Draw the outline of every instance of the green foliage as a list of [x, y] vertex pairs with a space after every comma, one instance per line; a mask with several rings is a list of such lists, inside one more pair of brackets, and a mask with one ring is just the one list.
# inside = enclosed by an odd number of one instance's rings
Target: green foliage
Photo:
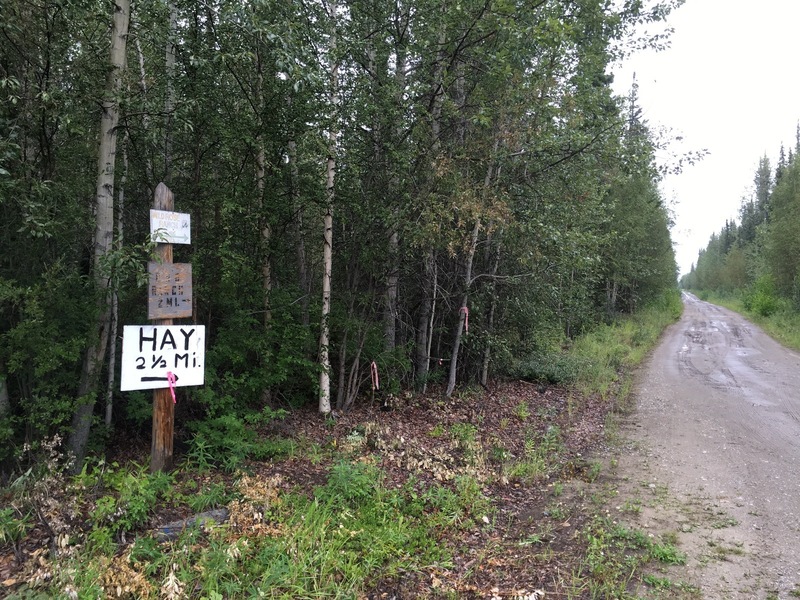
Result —
[[193, 425], [195, 433], [190, 443], [190, 448], [187, 454], [189, 460], [199, 468], [206, 469], [212, 464], [222, 466], [227, 472], [232, 472], [239, 468], [252, 450], [256, 443], [256, 436], [254, 431], [246, 426], [243, 420], [231, 414], [198, 422]]
[[270, 591], [273, 598], [301, 597], [312, 594], [338, 598], [353, 597], [363, 591], [365, 583], [376, 574], [391, 575], [401, 570], [414, 570], [435, 561], [447, 561], [447, 555], [437, 545], [427, 524], [418, 520], [422, 513], [419, 498], [407, 487], [401, 490], [384, 490], [380, 484], [381, 475], [374, 467], [360, 463], [340, 463], [335, 464], [328, 483], [315, 491], [314, 498], [288, 495], [279, 516], [285, 523], [285, 534], [279, 537], [262, 537], [249, 543], [225, 544], [213, 539], [207, 550], [191, 561], [201, 567], [193, 572], [202, 574], [197, 581], [198, 588], [209, 597], [214, 593], [238, 595], [249, 583]]
[[[43, 274], [41, 282], [29, 287], [23, 287], [0, 278], [0, 362], [5, 368], [10, 397], [14, 398], [15, 418], [10, 415], [4, 421], [7, 426], [24, 423], [34, 441], [63, 432], [73, 412], [78, 362], [83, 343], [86, 305], [80, 301], [85, 292], [77, 275], [62, 265], [56, 264]], [[0, 460], [10, 457], [20, 433], [12, 434], [6, 429], [7, 438], [0, 448]]]
[[13, 507], [9, 507], [0, 509], [0, 545], [8, 543], [16, 543], [25, 536], [32, 526], [30, 519], [30, 515], [21, 513]]
[[514, 412], [515, 416], [521, 421], [526, 421], [531, 415], [530, 408], [526, 402], [521, 402], [515, 407]]
[[[124, 79], [149, 85], [123, 85], [117, 97], [122, 115], [114, 191], [119, 224], [110, 250], [94, 262], [92, 201], [97, 171], [97, 99], [104, 96], [109, 10], [95, 3], [73, 3], [49, 15], [21, 0], [4, 3], [0, 102], [0, 374], [8, 380], [10, 414], [0, 416], [0, 460], [10, 459], [16, 446], [67, 431], [76, 408], [83, 356], [99, 335], [96, 281], [106, 277], [116, 295], [120, 324], [145, 322], [142, 282], [148, 245], [147, 215], [155, 182], [169, 181], [179, 211], [192, 210], [192, 247], [175, 246], [175, 261], [193, 263], [194, 320], [207, 325], [204, 389], [189, 389], [185, 421], [192, 438], [189, 456], [201, 469], [217, 463], [232, 471], [248, 459], [293, 451], [282, 441], [259, 442], [251, 432], [273, 416], [258, 416], [267, 397], [293, 408], [317, 398], [320, 297], [317, 214], [329, 191], [318, 170], [329, 158], [336, 161], [334, 280], [330, 320], [333, 388], [341, 384], [340, 410], [370, 386], [366, 367], [375, 360], [385, 390], [395, 395], [413, 382], [435, 384], [457, 360], [459, 384], [505, 373], [550, 383], [576, 383], [594, 363], [555, 351], [563, 341], [591, 331], [597, 323], [639, 308], [674, 284], [674, 257], [669, 240], [669, 218], [658, 192], [653, 139], [639, 113], [623, 114], [606, 75], [614, 50], [638, 24], [664, 19], [671, 3], [649, 12], [638, 1], [621, 6], [500, 3], [491, 10], [470, 2], [443, 13], [427, 5], [353, 4], [339, 21], [316, 4], [259, 4], [246, 11], [227, 3], [214, 8], [214, 24], [196, 3], [174, 3], [174, 20], [163, 4], [135, 13]], [[144, 428], [150, 413], [146, 393], [114, 394], [114, 431]], [[467, 297], [471, 325], [456, 357], [450, 341], [460, 314], [452, 299]], [[169, 39], [183, 41], [173, 74], [157, 76]], [[102, 397], [106, 372], [98, 380], [81, 402]], [[320, 132], [340, 132], [333, 157]], [[331, 60], [336, 60], [339, 91], [332, 89]], [[109, 439], [101, 433], [93, 438], [100, 453]], [[335, 51], [327, 47], [332, 27], [337, 31]], [[387, 301], [396, 279], [396, 307]]]
[[[587, 550], [583, 570], [587, 580], [587, 587], [592, 593], [592, 597], [627, 597], [626, 592], [627, 586], [639, 568], [653, 561], [675, 565], [686, 565], [686, 555], [679, 551], [672, 542], [658, 541], [642, 530], [628, 528], [597, 517], [586, 530]], [[651, 585], [661, 587], [662, 580], [650, 579], [646, 576], [642, 579]]]
[[673, 584], [671, 580], [663, 577], [659, 577], [651, 574], [648, 574], [643, 577], [643, 581], [648, 585], [654, 588], [664, 590], [671, 588]]
[[138, 536], [131, 547], [130, 554], [130, 560], [135, 564], [139, 564], [144, 566], [144, 572], [148, 575], [154, 575], [164, 566], [169, 558], [168, 552], [165, 552], [165, 548], [152, 536]]
[[[89, 514], [95, 526], [94, 531], [107, 530], [110, 534], [131, 531], [143, 526], [156, 507], [159, 501], [163, 500], [174, 484], [173, 476], [163, 472], [147, 473], [144, 468], [130, 470], [106, 471], [103, 477], [104, 484], [113, 493], [101, 497], [96, 501], [94, 509]], [[105, 538], [103, 533], [97, 533], [97, 543], [103, 543]]]
[[654, 559], [667, 564], [682, 565], [686, 564], [687, 560], [686, 555], [678, 550], [673, 544], [665, 543], [653, 543], [649, 550], [650, 554]]
[[114, 537], [114, 531], [111, 527], [98, 526], [94, 526], [87, 536], [87, 549], [90, 555], [97, 556], [112, 556], [116, 551], [117, 546]]
[[[518, 378], [541, 382], [578, 386], [586, 393], [600, 392], [604, 393], [616, 383], [626, 368], [639, 364], [655, 344], [665, 326], [677, 319], [683, 311], [679, 293], [676, 288], [668, 288], [633, 315], [619, 316], [612, 324], [595, 326], [573, 340], [566, 350], [552, 351], [546, 354], [537, 353], [518, 361], [512, 373]], [[534, 463], [516, 465], [516, 471], [531, 471], [535, 476], [540, 470]]]
[[[220, 466], [228, 472], [232, 472], [239, 468], [247, 458], [262, 460], [292, 453], [296, 447], [292, 441], [259, 436], [253, 426], [269, 424], [272, 420], [282, 418], [287, 412], [266, 407], [259, 412], [247, 412], [243, 419], [234, 412], [192, 423], [191, 428], [194, 432], [187, 453], [189, 464], [202, 471], [206, 471], [212, 466]], [[220, 406], [226, 406], [233, 400], [227, 397], [220, 402], [215, 401], [216, 396], [207, 389], [202, 396], [215, 406], [214, 411], [221, 410]]]
[[777, 296], [773, 280], [769, 275], [764, 275], [755, 282], [750, 290], [743, 296], [742, 301], [745, 310], [756, 314], [763, 317], [769, 317], [786, 305]]
[[339, 461], [331, 469], [327, 484], [317, 490], [316, 495], [321, 500], [336, 506], [359, 506], [373, 499], [379, 488], [380, 482], [380, 473], [375, 466], [365, 463], [353, 463], [345, 461]]
[[475, 441], [478, 430], [476, 425], [469, 423], [454, 423], [450, 428], [450, 432], [453, 439], [463, 448], [471, 448]]
[[549, 426], [543, 433], [533, 432], [526, 437], [524, 447], [524, 456], [512, 463], [508, 469], [508, 477], [528, 482], [535, 481], [548, 475], [557, 463], [557, 459], [563, 448], [560, 429], [556, 426]]
[[455, 489], [442, 485], [431, 485], [420, 498], [428, 519], [428, 525], [433, 533], [438, 529], [451, 527], [460, 528], [466, 528], [473, 527], [474, 523], [493, 513], [489, 500], [483, 495], [480, 484], [474, 477], [462, 476], [456, 479]]
[[130, 392], [127, 396], [123, 410], [124, 410], [126, 420], [134, 427], [140, 429], [151, 423], [153, 411], [153, 406], [152, 393], [140, 392]]
[[187, 503], [194, 512], [204, 512], [208, 510], [221, 507], [227, 504], [233, 497], [232, 491], [223, 483], [211, 483], [196, 493], [191, 495], [187, 499]]
[[492, 511], [490, 501], [483, 494], [482, 487], [479, 481], [471, 476], [461, 476], [456, 478], [456, 490], [459, 504], [466, 513], [474, 520], [488, 516]]
[[519, 378], [534, 381], [553, 384], [572, 384], [578, 381], [583, 370], [587, 369], [588, 363], [580, 357], [568, 354], [557, 353], [543, 355], [539, 354], [531, 356], [515, 365], [513, 375]]

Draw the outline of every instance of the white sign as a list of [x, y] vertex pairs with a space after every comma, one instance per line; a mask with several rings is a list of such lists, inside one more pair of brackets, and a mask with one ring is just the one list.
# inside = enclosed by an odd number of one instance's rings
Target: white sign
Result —
[[187, 213], [179, 213], [175, 212], [151, 209], [150, 212], [150, 231], [152, 240], [159, 243], [186, 244], [191, 244], [190, 229], [190, 215]]
[[121, 391], [163, 388], [169, 387], [168, 374], [172, 373], [175, 378], [175, 387], [204, 385], [204, 350], [205, 326], [194, 325], [148, 326], [124, 326], [120, 387]]

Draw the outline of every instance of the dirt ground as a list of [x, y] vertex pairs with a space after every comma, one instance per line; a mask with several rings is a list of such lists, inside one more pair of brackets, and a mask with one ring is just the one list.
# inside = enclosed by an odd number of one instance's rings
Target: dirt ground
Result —
[[[365, 598], [542, 598], [597, 598], [581, 585], [587, 528], [599, 511], [623, 524], [673, 541], [689, 561], [677, 567], [653, 562], [653, 581], [630, 592], [644, 599], [787, 599], [800, 597], [800, 401], [800, 356], [781, 347], [738, 315], [686, 295], [683, 318], [666, 331], [662, 341], [640, 371], [626, 411], [609, 418], [610, 402], [600, 397], [582, 398], [572, 390], [522, 381], [505, 382], [446, 401], [435, 390], [427, 396], [397, 398], [388, 412], [377, 403], [363, 402], [335, 420], [323, 421], [311, 407], [293, 412], [262, 435], [295, 439], [299, 450], [287, 457], [248, 464], [248, 471], [265, 479], [279, 475], [287, 489], [311, 490], [325, 480], [334, 456], [377, 461], [389, 486], [449, 484], [465, 476], [477, 480], [493, 508], [491, 522], [478, 514], [438, 540], [452, 550], [453, 563], [370, 583]], [[40, 524], [16, 547], [0, 545], [0, 598], [24, 589], [43, 551], [56, 555], [52, 534]], [[528, 482], [509, 477], [504, 465], [526, 455], [526, 439], [544, 443], [550, 432], [558, 431], [558, 471]], [[190, 516], [185, 505], [162, 505], [142, 531], [131, 532], [128, 541], [170, 521]], [[125, 438], [110, 461], [146, 460], [150, 440]], [[90, 498], [79, 508], [84, 517], [70, 520], [70, 534], [89, 533]], [[69, 489], [51, 493], [53, 511], [70, 504]], [[234, 475], [217, 471], [206, 478], [234, 484]], [[177, 470], [176, 486], [192, 474]], [[11, 499], [0, 489], [0, 506]], [[651, 582], [660, 580], [674, 583], [661, 588]]]
[[670, 327], [640, 374], [635, 395], [636, 409], [623, 423], [624, 448], [614, 450], [614, 483], [620, 491], [619, 503], [636, 501], [642, 509], [631, 521], [655, 533], [676, 532], [679, 546], [688, 556], [688, 565], [675, 568], [671, 576], [696, 583], [705, 599], [786, 599], [800, 596], [800, 370], [800, 355], [780, 346], [755, 326], [734, 313], [684, 293], [685, 312], [679, 322]]

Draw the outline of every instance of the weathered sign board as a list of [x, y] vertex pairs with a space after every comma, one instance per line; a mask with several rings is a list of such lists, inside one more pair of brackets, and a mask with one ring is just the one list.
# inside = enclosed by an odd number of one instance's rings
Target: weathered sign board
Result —
[[148, 291], [148, 319], [162, 319], [192, 317], [192, 265], [188, 263], [160, 263], [150, 261], [148, 265], [149, 282]]
[[152, 240], [159, 243], [182, 244], [191, 244], [191, 222], [189, 213], [180, 213], [171, 211], [150, 209], [150, 231]]
[[124, 327], [123, 336], [120, 387], [121, 391], [165, 388], [169, 388], [168, 375], [170, 371], [175, 377], [175, 387], [204, 385], [205, 326], [199, 325], [132, 325]]

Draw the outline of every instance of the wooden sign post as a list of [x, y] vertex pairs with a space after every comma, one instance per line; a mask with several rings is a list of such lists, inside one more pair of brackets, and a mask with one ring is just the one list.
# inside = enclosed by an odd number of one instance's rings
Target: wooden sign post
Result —
[[[171, 469], [173, 460], [174, 406], [170, 389], [167, 387], [153, 390], [153, 412], [150, 473]], [[163, 182], [156, 187], [153, 206], [154, 210], [173, 211], [174, 205], [174, 199], [173, 194]], [[171, 243], [158, 243], [156, 249], [157, 261], [164, 265], [171, 265], [173, 261], [173, 251]], [[165, 318], [152, 320], [153, 325], [173, 325], [173, 318]]]
[[190, 215], [173, 212], [174, 199], [172, 193], [163, 182], [156, 187], [151, 215], [151, 239], [156, 242], [155, 261], [148, 264], [149, 279], [148, 292], [148, 317], [151, 325], [128, 325], [124, 326], [120, 384], [120, 391], [153, 389], [153, 415], [150, 471], [155, 472], [171, 469], [173, 460], [174, 411], [176, 399], [175, 390], [176, 386], [195, 386], [204, 384], [205, 327], [201, 325], [173, 325], [173, 319], [192, 317], [192, 275], [191, 264], [174, 264], [172, 243], [190, 244]]

